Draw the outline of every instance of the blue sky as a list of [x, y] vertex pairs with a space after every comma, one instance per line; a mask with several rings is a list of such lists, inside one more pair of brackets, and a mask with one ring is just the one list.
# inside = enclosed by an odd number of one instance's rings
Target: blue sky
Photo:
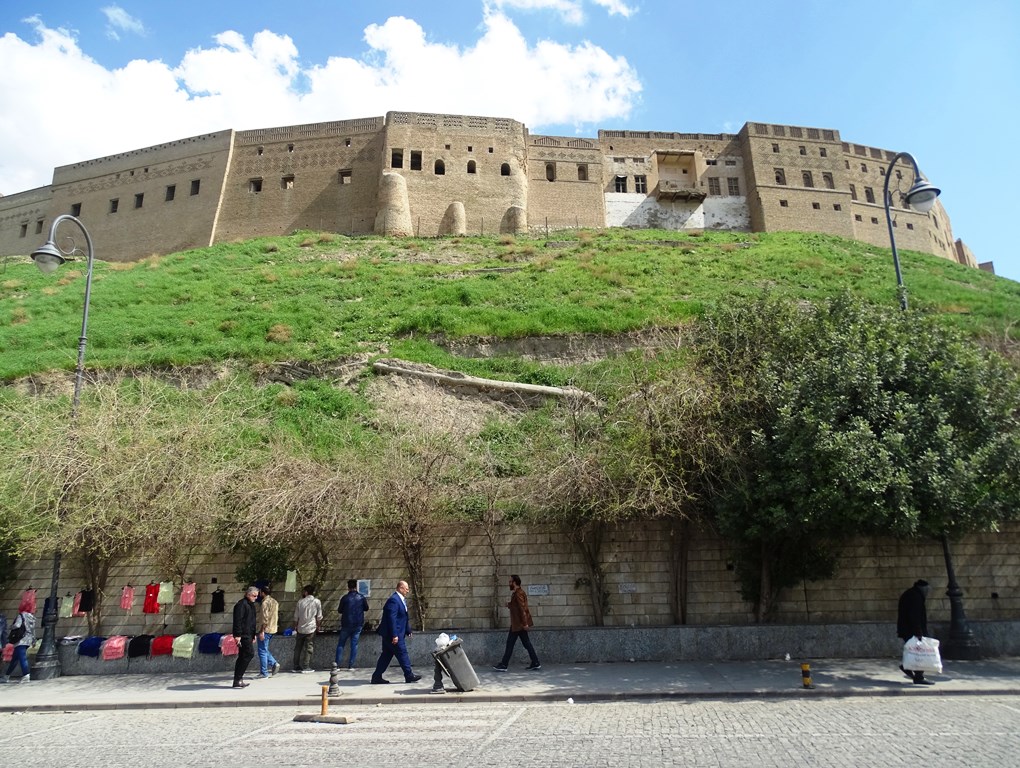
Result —
[[90, 2], [86, 0], [0, 0], [0, 194], [48, 184], [55, 166], [223, 128], [246, 129], [380, 115], [392, 109], [506, 116], [522, 121], [534, 132], [595, 137], [598, 128], [735, 133], [747, 120], [839, 129], [844, 140], [913, 154], [932, 182], [941, 187], [955, 235], [969, 244], [980, 261], [994, 261], [997, 273], [1020, 281], [1020, 248], [1013, 230], [1016, 201], [998, 195], [1020, 176], [1020, 153], [1012, 142], [1020, 111], [1020, 4], [1012, 0], [973, 0], [967, 4], [908, 0], [712, 0], [446, 0], [442, 2], [369, 0], [204, 0]]

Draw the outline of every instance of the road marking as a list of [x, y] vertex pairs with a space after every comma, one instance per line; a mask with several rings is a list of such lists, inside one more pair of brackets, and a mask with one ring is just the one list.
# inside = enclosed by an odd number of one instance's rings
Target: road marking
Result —
[[289, 723], [294, 722], [292, 717], [285, 720], [275, 722], [249, 732], [244, 733], [213, 745], [216, 747], [221, 747], [226, 746], [241, 740], [250, 738], [260, 733], [270, 729], [282, 726]]
[[95, 714], [94, 716], [47, 728], [0, 739], [0, 743], [6, 743], [40, 734], [71, 727], [75, 725], [97, 719], [101, 716]]
[[512, 716], [504, 720], [503, 724], [498, 728], [487, 738], [481, 742], [475, 752], [480, 753], [514, 724], [519, 717], [531, 707], [524, 706], [517, 709]]

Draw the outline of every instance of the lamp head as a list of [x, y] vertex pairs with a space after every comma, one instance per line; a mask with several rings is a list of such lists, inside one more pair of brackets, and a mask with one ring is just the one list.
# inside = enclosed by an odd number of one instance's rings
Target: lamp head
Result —
[[912, 186], [906, 195], [906, 201], [907, 205], [919, 212], [925, 213], [931, 210], [941, 190], [922, 178], [917, 178]]
[[30, 255], [39, 269], [43, 274], [48, 274], [53, 272], [66, 261], [63, 255], [51, 239], [37, 249]]

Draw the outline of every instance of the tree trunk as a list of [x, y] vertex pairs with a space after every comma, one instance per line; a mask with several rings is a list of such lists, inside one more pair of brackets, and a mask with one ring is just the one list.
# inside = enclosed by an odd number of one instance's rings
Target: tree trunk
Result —
[[670, 601], [672, 617], [675, 624], [686, 625], [687, 621], [688, 595], [688, 572], [691, 522], [686, 518], [679, 519], [671, 521], [670, 528], [670, 536], [671, 542], [669, 563], [671, 587]]

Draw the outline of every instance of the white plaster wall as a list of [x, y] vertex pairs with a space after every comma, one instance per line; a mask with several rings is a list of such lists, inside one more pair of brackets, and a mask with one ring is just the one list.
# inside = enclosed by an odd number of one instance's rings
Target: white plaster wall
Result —
[[606, 193], [606, 225], [610, 227], [653, 228], [670, 230], [703, 229], [750, 230], [750, 217], [745, 197], [710, 197], [701, 203], [681, 201], [658, 202], [654, 197], [635, 193]]

